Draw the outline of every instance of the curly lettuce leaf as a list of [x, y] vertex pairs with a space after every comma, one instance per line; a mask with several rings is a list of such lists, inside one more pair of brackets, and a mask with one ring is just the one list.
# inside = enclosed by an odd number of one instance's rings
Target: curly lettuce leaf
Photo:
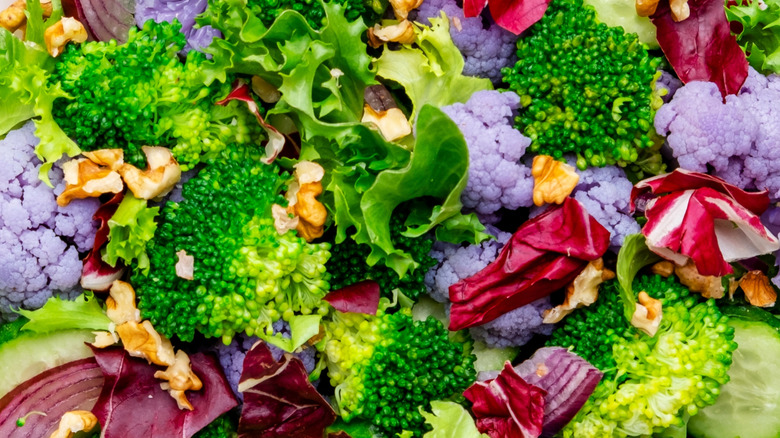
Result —
[[128, 194], [123, 198], [116, 211], [108, 222], [109, 228], [108, 243], [102, 256], [103, 261], [116, 268], [117, 260], [122, 259], [127, 266], [134, 260], [138, 260], [138, 267], [145, 275], [149, 270], [149, 259], [146, 253], [146, 243], [153, 238], [157, 227], [155, 218], [159, 213], [159, 207], [148, 208], [146, 200], [137, 198]]
[[112, 322], [108, 317], [98, 301], [90, 291], [72, 301], [56, 297], [50, 297], [43, 306], [35, 311], [20, 309], [16, 312], [30, 320], [20, 329], [43, 333], [60, 330], [79, 329], [108, 330]]
[[494, 89], [489, 79], [464, 76], [462, 72], [465, 64], [463, 57], [453, 42], [449, 32], [449, 21], [443, 11], [440, 19], [431, 18], [432, 27], [416, 27], [418, 49], [406, 44], [399, 50], [385, 50], [376, 63], [378, 76], [394, 81], [403, 86], [413, 105], [412, 120], [425, 104], [439, 107], [467, 101], [474, 92]]
[[428, 424], [432, 425], [432, 430], [425, 434], [423, 438], [476, 438], [487, 437], [487, 435], [479, 433], [474, 420], [466, 409], [459, 404], [448, 401], [431, 401], [432, 414], [421, 410], [421, 413]]
[[729, 21], [736, 22], [742, 25], [742, 31], [738, 33], [737, 40], [740, 45], [747, 53], [747, 59], [751, 66], [765, 74], [780, 73], [780, 0], [767, 0], [763, 2], [765, 7], [758, 1], [751, 1], [743, 0], [735, 4], [727, 5], [726, 14]]

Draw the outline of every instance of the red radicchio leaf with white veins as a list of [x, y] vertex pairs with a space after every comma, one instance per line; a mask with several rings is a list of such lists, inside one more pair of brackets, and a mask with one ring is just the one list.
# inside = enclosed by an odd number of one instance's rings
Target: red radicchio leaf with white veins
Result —
[[105, 384], [93, 411], [102, 426], [102, 438], [148, 437], [189, 438], [220, 416], [238, 404], [218, 362], [213, 356], [202, 353], [198, 353], [190, 356], [192, 370], [201, 380], [204, 386], [200, 391], [187, 391], [187, 398], [193, 406], [193, 411], [179, 409], [177, 403], [160, 385], [162, 381], [153, 376], [160, 369], [142, 359], [132, 357], [120, 347], [104, 349], [92, 348], [97, 362], [105, 378]]
[[516, 372], [508, 360], [503, 369], [495, 379], [475, 383], [464, 392], [464, 396], [474, 404], [472, 410], [476, 418], [476, 424], [479, 431], [487, 434], [492, 438], [536, 438], [542, 434], [543, 419], [545, 404], [544, 397], [548, 394], [544, 390], [528, 383]]
[[285, 137], [273, 126], [265, 122], [256, 103], [249, 93], [250, 87], [241, 81], [237, 81], [233, 89], [226, 98], [215, 103], [218, 105], [224, 106], [233, 100], [239, 100], [246, 103], [250, 112], [255, 115], [259, 123], [265, 131], [268, 136], [265, 148], [267, 155], [260, 160], [266, 164], [271, 164], [282, 151], [285, 144]]
[[729, 263], [780, 250], [780, 241], [761, 222], [759, 215], [765, 211], [769, 203], [767, 191], [752, 193], [746, 192], [718, 178], [705, 174], [678, 169], [671, 173], [655, 177], [639, 182], [632, 191], [631, 204], [633, 210], [637, 198], [651, 193], [657, 197], [648, 201], [645, 207], [645, 215], [648, 220], [642, 230], [647, 240], [648, 248], [657, 254], [682, 266], [691, 258], [700, 274], [710, 276], [722, 276], [734, 272]]
[[284, 354], [280, 362], [275, 361], [267, 344], [261, 341], [254, 345], [244, 359], [243, 368], [238, 388], [244, 394], [244, 403], [238, 427], [239, 438], [263, 437], [268, 438], [322, 438], [327, 427], [335, 421], [336, 413], [327, 401], [321, 396], [308, 379], [308, 375], [301, 361], [288, 353]]
[[118, 261], [115, 267], [111, 267], [109, 264], [102, 260], [101, 253], [102, 247], [107, 244], [110, 230], [108, 222], [116, 211], [124, 196], [124, 192], [119, 192], [99, 207], [92, 218], [100, 222], [95, 237], [93, 247], [83, 261], [83, 266], [80, 284], [84, 289], [96, 291], [107, 291], [113, 282], [121, 277], [124, 272], [124, 266], [121, 261]]
[[488, 6], [492, 17], [498, 26], [515, 34], [518, 35], [530, 27], [542, 18], [551, 0], [464, 0], [463, 5], [464, 16], [468, 18], [478, 16], [486, 6]]

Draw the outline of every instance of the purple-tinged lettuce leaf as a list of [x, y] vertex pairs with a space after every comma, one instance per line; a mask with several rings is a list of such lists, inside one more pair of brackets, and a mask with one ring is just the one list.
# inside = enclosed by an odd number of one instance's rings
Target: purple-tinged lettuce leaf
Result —
[[317, 391], [310, 382], [306, 371], [301, 361], [289, 354], [284, 354], [280, 362], [274, 360], [271, 351], [265, 343], [259, 341], [247, 354], [244, 360], [243, 369], [238, 389], [244, 396], [244, 403], [239, 422], [238, 432], [240, 438], [260, 437], [271, 438], [322, 438], [327, 427], [335, 421], [336, 413], [330, 405]]
[[161, 380], [154, 377], [154, 373], [161, 369], [141, 359], [132, 357], [120, 347], [104, 349], [93, 348], [95, 358], [105, 377], [104, 387], [93, 410], [101, 425], [103, 438], [147, 437], [190, 438], [201, 429], [238, 404], [218, 362], [213, 356], [201, 352], [190, 356], [192, 370], [201, 380], [204, 386], [200, 391], [187, 391], [187, 398], [193, 406], [193, 411], [179, 409], [176, 401], [160, 386]]
[[378, 309], [380, 297], [380, 286], [375, 280], [365, 280], [328, 293], [323, 299], [340, 312], [345, 313], [351, 312], [372, 315], [376, 315]]

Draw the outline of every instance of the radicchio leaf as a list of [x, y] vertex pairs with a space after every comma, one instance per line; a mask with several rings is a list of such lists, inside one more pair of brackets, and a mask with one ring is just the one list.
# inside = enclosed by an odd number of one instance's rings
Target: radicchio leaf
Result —
[[692, 81], [708, 81], [716, 83], [723, 97], [729, 94], [737, 94], [748, 75], [748, 63], [745, 55], [731, 31], [729, 22], [726, 17], [723, 0], [689, 0], [690, 17], [678, 23], [674, 21], [668, 0], [660, 0], [655, 13], [650, 17], [657, 30], [657, 38], [661, 48], [680, 79], [685, 83]]
[[322, 438], [326, 428], [336, 420], [336, 413], [327, 401], [321, 396], [310, 382], [303, 363], [292, 355], [285, 353], [280, 362], [274, 360], [270, 350], [264, 342], [258, 342], [246, 355], [238, 388], [244, 394], [244, 403], [238, 427], [239, 438], [261, 437], [268, 438]]
[[108, 222], [116, 211], [124, 196], [124, 192], [119, 192], [99, 207], [92, 218], [100, 222], [95, 237], [93, 247], [85, 258], [83, 264], [82, 274], [80, 282], [83, 289], [96, 291], [107, 291], [113, 282], [121, 277], [124, 272], [124, 266], [119, 260], [114, 267], [102, 260], [101, 253], [101, 249], [107, 244], [110, 231]]
[[285, 137], [274, 127], [270, 124], [266, 123], [259, 111], [259, 108], [249, 93], [250, 87], [245, 83], [238, 81], [226, 98], [216, 103], [218, 105], [227, 105], [230, 101], [237, 100], [242, 101], [246, 103], [250, 112], [254, 114], [262, 128], [264, 129], [268, 137], [265, 148], [266, 150], [266, 156], [260, 160], [266, 164], [271, 164], [282, 151], [285, 144]]
[[376, 315], [378, 308], [380, 297], [380, 286], [375, 280], [365, 280], [328, 293], [323, 299], [340, 312], [345, 313], [349, 312]]
[[572, 281], [588, 263], [601, 257], [608, 249], [610, 234], [579, 202], [572, 198], [567, 198], [563, 204], [551, 207], [540, 215], [524, 223], [506, 244], [494, 262], [473, 276], [462, 280], [450, 286], [449, 293], [452, 303], [449, 328], [454, 331], [486, 323], [510, 311], [548, 295]]
[[632, 192], [631, 199], [632, 204], [649, 190], [652, 194], [661, 195], [648, 201], [645, 207], [647, 222], [641, 231], [646, 238], [648, 248], [657, 254], [683, 267], [691, 258], [699, 273], [706, 276], [721, 276], [733, 273], [733, 269], [729, 263], [780, 250], [780, 240], [762, 224], [759, 216], [768, 206], [769, 200], [766, 192], [748, 193], [717, 178], [707, 175], [678, 169], [672, 173], [648, 179], [637, 184]]
[[492, 0], [489, 4], [490, 13], [497, 25], [517, 35], [529, 28], [543, 17], [551, 0]]
[[495, 379], [475, 383], [464, 392], [464, 396], [474, 404], [472, 410], [476, 418], [476, 423], [480, 432], [486, 433], [492, 438], [514, 437], [519, 438], [535, 438], [541, 436], [542, 430], [546, 391], [528, 383], [512, 367], [508, 360], [503, 369]]
[[201, 380], [204, 386], [200, 391], [187, 391], [187, 398], [193, 406], [193, 411], [179, 409], [175, 400], [160, 386], [161, 381], [153, 376], [159, 368], [141, 359], [131, 357], [124, 349], [118, 348], [92, 349], [105, 378], [105, 384], [93, 411], [102, 426], [102, 438], [122, 438], [130, 436], [147, 437], [163, 436], [173, 438], [188, 438], [238, 404], [217, 360], [212, 356], [201, 352], [190, 356], [192, 370]]

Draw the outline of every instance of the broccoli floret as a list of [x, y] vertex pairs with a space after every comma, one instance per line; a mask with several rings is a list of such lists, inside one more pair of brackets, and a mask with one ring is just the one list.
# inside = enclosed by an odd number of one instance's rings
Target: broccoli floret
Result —
[[236, 418], [229, 412], [224, 414], [196, 433], [192, 438], [231, 438], [237, 436], [237, 431], [238, 423]]
[[[285, 181], [275, 165], [264, 165], [259, 160], [260, 151], [231, 144], [221, 158], [211, 163], [183, 186], [183, 202], [170, 202], [164, 207], [155, 237], [146, 245], [151, 267], [148, 276], [141, 273], [135, 265], [132, 277], [143, 318], [150, 319], [158, 332], [190, 342], [196, 329], [208, 337], [220, 337], [228, 345], [235, 333], [243, 332], [252, 335], [263, 329], [270, 334], [272, 323], [280, 318], [289, 320], [296, 314], [309, 314], [318, 310], [324, 314], [328, 311], [321, 299], [329, 289], [328, 276], [324, 266], [329, 257], [329, 244], [309, 244], [293, 232], [278, 235], [270, 211], [272, 203], [287, 204], [280, 192]], [[181, 251], [194, 258], [194, 272], [192, 281], [177, 276], [176, 265]]]
[[190, 53], [185, 64], [180, 61], [177, 54], [186, 44], [178, 21], [157, 23], [149, 19], [142, 30], [130, 29], [128, 43], [104, 42], [90, 42], [80, 45], [68, 45], [50, 78], [51, 84], [59, 84], [73, 99], [56, 99], [52, 112], [59, 126], [86, 151], [107, 148], [122, 148], [125, 152], [125, 161], [143, 168], [146, 160], [140, 148], [146, 145], [169, 146], [185, 171], [202, 160], [212, 158], [230, 142], [248, 143], [262, 136], [262, 129], [241, 102], [234, 102], [224, 107], [215, 105], [215, 101], [229, 93], [230, 83], [216, 82], [206, 88], [203, 83], [200, 67], [206, 56], [197, 52]]
[[383, 264], [379, 264], [372, 266], [367, 265], [366, 261], [372, 249], [367, 245], [355, 243], [353, 239], [346, 239], [343, 243], [331, 245], [331, 257], [326, 267], [331, 276], [330, 285], [335, 290], [368, 279], [376, 280], [380, 285], [383, 296], [392, 297], [393, 289], [399, 289], [407, 296], [415, 300], [422, 294], [426, 294], [425, 275], [429, 269], [437, 264], [437, 260], [429, 256], [434, 241], [426, 237], [410, 238], [401, 234], [406, 228], [404, 224], [410, 209], [402, 207], [396, 209], [390, 220], [390, 236], [394, 247], [409, 253], [420, 266], [401, 277], [392, 269]]
[[504, 80], [521, 98], [522, 107], [514, 125], [533, 140], [529, 151], [561, 158], [566, 152], [575, 152], [583, 157], [577, 161], [581, 167], [634, 162], [639, 159], [640, 150], [652, 148], [655, 144], [650, 134], [654, 113], [653, 105], [654, 79], [661, 58], [651, 58], [635, 34], [626, 34], [621, 27], [613, 28], [597, 22], [592, 7], [584, 7], [581, 0], [552, 0], [544, 17], [529, 30], [529, 35], [517, 41], [518, 61], [514, 67], [503, 69]]
[[714, 300], [705, 301], [693, 295], [673, 277], [665, 278], [656, 275], [637, 277], [633, 287], [635, 291], [645, 291], [652, 297], [660, 300], [663, 306], [661, 326], [655, 336], [651, 337], [626, 324], [615, 280], [606, 284], [596, 304], [578, 311], [567, 318], [549, 343], [571, 348], [605, 372], [604, 377], [579, 413], [563, 430], [563, 437], [610, 437], [649, 436], [668, 427], [682, 425], [684, 415], [695, 415], [699, 409], [714, 403], [722, 385], [728, 381], [728, 371], [736, 345], [732, 328], [727, 325], [728, 318], [721, 313]]
[[[252, 11], [266, 26], [270, 26], [279, 15], [286, 10], [294, 10], [303, 15], [313, 29], [320, 29], [325, 22], [325, 12], [320, 2], [316, 0], [248, 0], [247, 4]], [[388, 0], [331, 0], [337, 2], [345, 7], [344, 16], [351, 22], [361, 17], [369, 27], [378, 21], [388, 4]]]
[[403, 431], [409, 431], [416, 437], [421, 437], [426, 431], [425, 419], [420, 413], [420, 408], [430, 412], [430, 401], [449, 399], [462, 400], [461, 393], [475, 380], [474, 357], [471, 353], [471, 343], [452, 341], [445, 327], [432, 316], [424, 321], [413, 321], [410, 309], [403, 309], [392, 315], [381, 311], [375, 316], [351, 313], [334, 315], [333, 320], [326, 323], [326, 329], [332, 338], [326, 342], [325, 351], [331, 384], [336, 388], [336, 398], [340, 413], [346, 422], [359, 417], [368, 420], [386, 436], [391, 437]]

